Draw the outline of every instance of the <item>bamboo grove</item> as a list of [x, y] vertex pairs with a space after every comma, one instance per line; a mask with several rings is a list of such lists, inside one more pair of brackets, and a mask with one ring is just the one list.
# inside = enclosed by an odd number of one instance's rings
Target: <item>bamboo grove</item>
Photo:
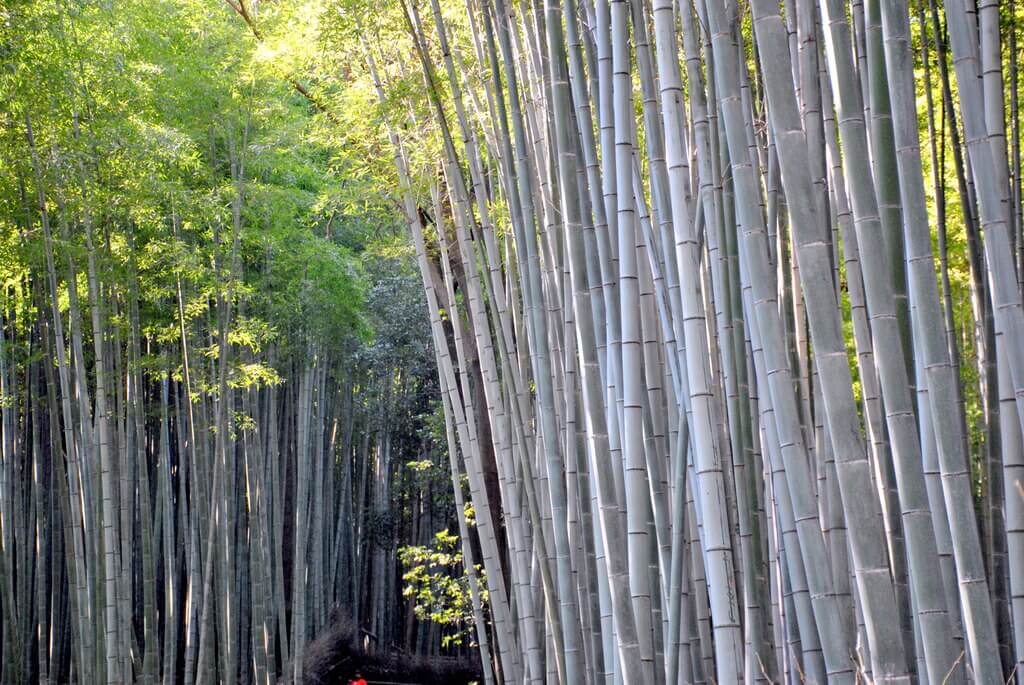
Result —
[[466, 461], [490, 603], [476, 618], [491, 682], [630, 683], [851, 682], [1003, 683], [1024, 678], [1024, 330], [1017, 12], [1012, 2], [862, 0], [523, 0], [403, 0], [387, 10], [348, 4], [336, 11], [376, 89], [426, 294], [451, 449]]
[[399, 546], [429, 546], [436, 532], [455, 528], [454, 499], [422, 294], [395, 210], [354, 172], [303, 96], [253, 55], [257, 47], [230, 7], [201, 3], [20, 3], [3, 6], [0, 155], [0, 272], [0, 683], [39, 683], [301, 683], [306, 644], [341, 616], [360, 628], [368, 649], [386, 652], [397, 645], [417, 655], [465, 652], [469, 645], [446, 647], [452, 628], [418, 618], [414, 599], [404, 597]]
[[466, 655], [468, 624], [490, 683], [1003, 683], [1024, 680], [1024, 248], [1017, 0], [390, 0], [125, 0], [11, 0], [0, 9], [0, 683], [316, 683], [306, 645], [347, 617], [370, 651]]

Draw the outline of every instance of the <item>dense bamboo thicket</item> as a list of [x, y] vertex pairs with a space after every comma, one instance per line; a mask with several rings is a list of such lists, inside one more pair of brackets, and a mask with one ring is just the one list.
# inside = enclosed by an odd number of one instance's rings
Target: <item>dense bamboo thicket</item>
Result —
[[1018, 9], [1016, 0], [230, 0], [16, 1], [0, 7], [0, 524], [0, 682], [289, 683], [340, 668], [323, 655], [371, 649], [382, 664], [400, 650], [426, 656], [479, 650], [484, 683], [1024, 683], [1024, 273]]
[[[324, 133], [305, 95], [253, 57], [258, 46], [231, 7], [203, 3], [22, 3], [1, 8], [0, 256], [0, 683], [110, 684], [303, 682], [305, 646], [341, 615], [359, 649], [385, 664], [399, 647], [410, 664], [467, 653], [469, 641], [460, 641], [470, 609], [439, 623], [418, 608], [425, 600], [403, 595], [408, 550], [432, 550], [436, 533], [458, 525], [422, 292], [396, 210], [351, 168], [355, 162]], [[459, 557], [449, 567], [420, 569], [429, 577], [456, 575]]]
[[[466, 459], [488, 585], [492, 677], [504, 683], [1003, 682], [1024, 678], [1024, 337], [1017, 15], [1013, 3], [804, 0], [465, 0], [401, 0], [399, 7], [356, 20], [365, 64], [376, 84], [426, 292], [451, 448]], [[498, 487], [486, 487], [485, 474], [493, 463]]]

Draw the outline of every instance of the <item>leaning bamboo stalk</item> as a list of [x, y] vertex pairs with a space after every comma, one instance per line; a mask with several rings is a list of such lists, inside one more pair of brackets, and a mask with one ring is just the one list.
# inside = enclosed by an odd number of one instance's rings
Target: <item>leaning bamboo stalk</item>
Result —
[[[959, 514], [971, 500], [968, 494], [967, 463], [955, 401], [956, 384], [945, 343], [927, 224], [920, 161], [916, 113], [913, 102], [895, 95], [900, 119], [897, 134], [900, 138], [899, 152], [901, 189], [904, 193], [905, 217], [904, 230], [907, 234], [908, 258], [913, 269], [915, 308], [921, 315], [921, 347], [929, 388], [928, 396], [938, 443], [944, 495], [949, 515], [965, 623], [974, 629], [967, 634], [972, 664], [979, 677], [996, 677], [1001, 670], [999, 663], [983, 645], [995, 644], [995, 629], [976, 529], [962, 520]], [[905, 11], [886, 4], [883, 18], [887, 36], [887, 58], [892, 66], [900, 70], [896, 75], [904, 85], [913, 81], [912, 58], [909, 52], [909, 21]]]
[[[576, 313], [576, 349], [580, 357], [579, 368], [584, 414], [588, 418], [586, 433], [591, 472], [598, 476], [598, 486], [591, 489], [599, 524], [593, 527], [596, 549], [598, 596], [602, 614], [600, 631], [603, 639], [603, 674], [606, 679], [614, 678], [616, 669], [626, 662], [626, 672], [639, 673], [638, 666], [623, 658], [617, 645], [625, 644], [631, 658], [638, 656], [634, 621], [629, 600], [612, 596], [628, 587], [621, 545], [604, 543], [613, 532], [617, 540], [623, 533], [621, 516], [611, 511], [610, 501], [615, 501], [614, 483], [608, 480], [609, 466], [607, 462], [609, 449], [606, 419], [603, 409], [602, 370], [606, 373], [607, 355], [603, 353], [605, 327], [601, 324], [612, 304], [609, 290], [603, 287], [599, 254], [607, 243], [607, 222], [603, 200], [600, 195], [601, 183], [588, 90], [595, 87], [594, 81], [586, 83], [577, 16], [579, 11], [574, 0], [566, 0], [563, 8], [566, 18], [566, 41], [568, 45], [569, 78], [576, 107], [577, 157], [582, 153], [585, 172], [580, 172], [578, 158], [576, 164], [580, 197], [583, 240], [579, 243], [577, 233], [569, 231], [566, 236], [569, 269]], [[614, 530], [604, 531], [605, 526], [614, 526]]]
[[[432, 96], [439, 125], [444, 136], [445, 161], [447, 176], [454, 191], [457, 204], [455, 215], [457, 226], [460, 220], [469, 224], [468, 196], [464, 184], [461, 170], [458, 166], [454, 143], [437, 96], [435, 83], [426, 53], [417, 37], [418, 52], [421, 58], [428, 85], [428, 91]], [[502, 630], [499, 636], [499, 645], [506, 654], [506, 664], [510, 672], [505, 676], [516, 678], [518, 656], [515, 649], [507, 642], [513, 636]], [[476, 304], [470, 306], [475, 310], [477, 322], [474, 328], [479, 336], [487, 323], [480, 313], [479, 293], [475, 280], [475, 260], [470, 263], [474, 275], [470, 275], [472, 299]], [[422, 30], [419, 26], [419, 18], [414, 4], [407, 9], [407, 21], [414, 36], [422, 36]], [[491, 590], [501, 597], [505, 595], [501, 573], [489, 572], [490, 576], [497, 585]], [[488, 369], [493, 369], [493, 356], [485, 355]], [[491, 555], [493, 563], [497, 562], [498, 557], [496, 552]], [[500, 396], [496, 393], [490, 401], [500, 401]], [[495, 379], [494, 373], [489, 373], [490, 378]]]
[[[835, 18], [835, 9], [830, 7], [827, 44], [833, 91], [837, 96], [840, 135], [845, 146], [844, 165], [850, 186], [855, 228], [862, 258], [867, 306], [877, 352], [876, 357], [896, 470], [897, 486], [908, 545], [908, 561], [928, 670], [931, 678], [941, 678], [949, 670], [947, 661], [951, 648], [948, 638], [950, 631], [941, 584], [931, 568], [937, 558], [937, 548], [928, 508], [927, 492], [921, 467], [919, 436], [916, 427], [905, 358], [900, 354], [902, 337], [898, 329], [899, 315], [895, 305], [891, 283], [884, 271], [885, 258], [878, 250], [878, 237], [886, 218], [880, 220], [874, 190], [864, 182], [868, 167], [863, 119], [856, 114], [861, 108], [857, 92], [849, 90], [848, 41], [841, 22]], [[883, 146], [885, 136], [879, 131], [879, 146]], [[895, 247], [889, 258], [895, 258]]]
[[[485, 386], [485, 400], [490, 405], [486, 411], [495, 423], [495, 433], [499, 436], [494, 449], [503, 453], [507, 444], [504, 432], [503, 410], [499, 409], [501, 393], [497, 386], [492, 352], [481, 339], [481, 330], [485, 330], [487, 325], [480, 310], [479, 293], [473, 264], [468, 266], [463, 260], [465, 286], [471, 293], [471, 315], [470, 324], [477, 346], [477, 360], [483, 355], [482, 368], [487, 370], [481, 373]], [[471, 442], [467, 464], [473, 500], [484, 518], [480, 525], [485, 564], [491, 565], [491, 574], [495, 572], [495, 560], [500, 559], [492, 534], [491, 513], [492, 509], [484, 482], [481, 461], [481, 443], [475, 421], [466, 421], [466, 435]], [[469, 360], [472, 348], [468, 348], [464, 326], [455, 296], [454, 279], [445, 234], [446, 228], [441, 218], [441, 203], [435, 198], [435, 218], [447, 299], [446, 309], [450, 312], [454, 343], [463, 388], [469, 388], [471, 383], [467, 369], [474, 365]], [[472, 392], [464, 390], [460, 404], [466, 417], [475, 416]], [[498, 577], [492, 592], [497, 597], [496, 602], [504, 601], [503, 578]], [[456, 221], [461, 251], [469, 251], [464, 234], [465, 229]], [[504, 615], [508, 608], [499, 605], [496, 609], [499, 625], [510, 619]], [[554, 595], [549, 581], [545, 586], [548, 598]], [[505, 500], [510, 499], [519, 493], [506, 491]], [[510, 636], [498, 637], [499, 648], [504, 640], [511, 640]], [[541, 561], [547, 568], [547, 555], [542, 555]], [[507, 506], [510, 513], [515, 511], [513, 507]]]
[[[428, 310], [431, 314], [432, 326], [435, 331], [435, 349], [440, 356], [438, 365], [443, 373], [451, 374], [447, 381], [450, 388], [455, 388], [454, 373], [447, 355], [447, 344], [437, 313], [438, 309], [436, 299], [428, 297]], [[427, 263], [421, 228], [414, 220], [418, 216], [410, 193], [406, 191], [405, 196], [406, 210], [413, 232], [414, 242], [419, 248], [421, 274], [424, 280], [424, 287], [433, 293], [429, 278], [429, 267]], [[501, 573], [494, 564], [493, 537], [485, 530], [481, 530], [481, 537], [485, 554], [485, 564], [488, 568], [490, 577], [500, 581]], [[499, 625], [498, 638], [499, 646], [507, 645], [510, 638], [506, 627], [508, 606], [503, 596], [499, 594], [500, 603], [496, 606]], [[467, 429], [461, 401], [452, 403], [460, 442], [464, 445], [470, 445], [470, 436]], [[399, 142], [395, 134], [391, 133], [392, 143], [395, 147], [396, 163], [400, 178], [408, 179], [405, 163], [400, 153]], [[506, 682], [515, 678], [515, 661], [511, 657], [504, 659], [505, 668], [503, 672]], [[481, 515], [485, 521], [490, 519], [490, 513], [486, 507], [481, 507]], [[379, 80], [375, 80], [382, 102], [384, 95]], [[373, 70], [372, 56], [367, 52], [368, 61]], [[479, 502], [479, 494], [473, 501]], [[409, 185], [406, 179], [404, 187]]]
[[[839, 681], [850, 676], [853, 669], [840, 667], [838, 672], [826, 670], [836, 659], [836, 651], [842, 648], [826, 641], [835, 640], [836, 626], [844, 626], [837, 621], [839, 613], [834, 599], [825, 599], [829, 577], [821, 566], [826, 557], [821, 533], [807, 522], [814, 522], [813, 505], [805, 488], [810, 481], [809, 474], [802, 474], [803, 464], [793, 458], [806, 455], [794, 454], [795, 450], [780, 447], [786, 442], [780, 438], [780, 425], [789, 435], [795, 431], [796, 423], [792, 407], [785, 403], [779, 407], [790, 416], [784, 423], [773, 407], [771, 391], [758, 401], [769, 472], [768, 480], [774, 497], [773, 515], [778, 531], [779, 556], [784, 557], [781, 564], [789, 581], [788, 597], [793, 609], [786, 613], [795, 626], [791, 626], [786, 656], [800, 657], [802, 671], [809, 679], [822, 680], [828, 672]], [[758, 387], [770, 388], [765, 351], [750, 288], [744, 288], [744, 303], [750, 313], [751, 354]], [[813, 564], [808, 571], [808, 559]]]
[[[808, 298], [808, 314], [820, 377], [826, 385], [823, 389], [829, 423], [838, 461], [837, 468], [848, 523], [860, 595], [872, 625], [868, 635], [874, 639], [871, 650], [876, 677], [898, 679], [906, 673], [901, 638], [892, 632], [898, 623], [894, 618], [894, 595], [881, 542], [879, 519], [875, 507], [853, 513], [855, 493], [865, 491], [870, 479], [849, 381], [850, 373], [840, 331], [837, 300], [832, 289], [831, 267], [820, 243], [801, 243], [812, 236], [797, 234], [795, 239], [805, 294]], [[729, 43], [723, 8], [717, 2], [709, 2], [707, 8], [711, 24], [719, 95], [737, 190], [740, 221], [745, 235], [741, 245], [748, 253], [747, 268], [765, 269], [761, 273], [751, 272], [750, 281], [754, 288], [763, 287], [766, 277], [766, 248], [756, 245], [760, 217], [752, 210], [751, 203], [756, 196], [749, 164], [741, 161], [747, 153], [743, 114], [738, 107], [737, 85], [728, 77], [737, 71], [734, 52]], [[797, 131], [802, 136], [794, 99], [791, 103], [793, 118], [775, 123], [776, 135]], [[799, 177], [808, 181], [805, 155]], [[799, 199], [804, 202], [811, 202], [809, 188]], [[754, 300], [770, 301], [770, 296], [757, 295]], [[810, 230], [811, 224], [794, 223]], [[797, 201], [792, 193], [787, 193], [791, 201]], [[768, 322], [758, 317], [762, 327]]]
[[[496, 449], [500, 452], [499, 467], [507, 499], [515, 499], [518, 495], [508, 489], [512, 488], [509, 473], [511, 466], [511, 440], [507, 430], [501, 391], [498, 384], [497, 366], [490, 336], [487, 332], [489, 327], [483, 308], [481, 282], [485, 284], [498, 308], [496, 329], [500, 331], [499, 347], [512, 343], [507, 313], [502, 311], [503, 289], [494, 271], [497, 264], [497, 256], [483, 184], [475, 132], [472, 132], [463, 106], [460, 83], [452, 60], [445, 27], [438, 3], [432, 2], [433, 13], [456, 109], [457, 117], [463, 137], [463, 148], [468, 159], [473, 183], [473, 192], [480, 215], [491, 271], [482, 277], [478, 275], [477, 258], [467, 239], [466, 218], [469, 214], [466, 200], [457, 200], [454, 206], [464, 208], [455, 214], [456, 235], [466, 278], [466, 286], [470, 295], [469, 306], [485, 385], [484, 390], [488, 403], [487, 414], [492, 424], [492, 434], [496, 440]], [[516, 525], [516, 507], [508, 507], [512, 525]], [[453, 187], [453, 192], [460, 193], [459, 187]], [[449, 295], [449, 301], [454, 303], [454, 298]]]
[[[669, 189], [674, 235], [676, 262], [685, 268], [681, 272], [692, 280], [699, 271], [699, 248], [691, 218], [692, 214], [683, 190], [687, 185], [687, 166], [685, 160], [685, 122], [681, 76], [673, 47], [676, 43], [671, 1], [654, 4], [654, 16], [658, 48], [657, 57], [660, 76], [662, 113], [668, 165]], [[707, 366], [708, 344], [705, 329], [703, 302], [696, 288], [687, 285], [681, 289], [682, 299], [681, 316], [683, 323], [686, 351], [695, 346], [693, 357], [685, 359], [685, 368], [692, 371]], [[745, 604], [749, 607], [755, 590], [751, 584], [756, 571], [756, 558], [751, 554], [742, 555], [746, 565], [744, 576], [747, 599]], [[697, 421], [707, 421], [707, 399], [702, 400], [691, 386], [689, 400]], [[748, 639], [748, 660], [764, 649], [763, 641], [751, 646]], [[732, 357], [732, 345], [728, 340], [724, 342], [727, 363]], [[743, 449], [743, 442], [737, 442], [733, 458], [739, 457]], [[733, 410], [730, 415], [730, 422], [741, 420]], [[740, 431], [738, 423], [733, 423], [735, 439]], [[756, 621], [749, 616], [747, 630], [759, 630], [748, 624]], [[707, 449], [708, 445], [697, 443], [696, 449]], [[751, 664], [747, 663], [747, 673], [755, 672]], [[747, 520], [739, 525], [750, 527], [752, 522]]]
[[[577, 239], [582, 228], [580, 213], [580, 192], [577, 180], [577, 160], [575, 154], [577, 135], [572, 124], [567, 64], [565, 55], [564, 38], [561, 27], [561, 6], [553, 0], [548, 0], [546, 9], [549, 65], [552, 71], [552, 87], [554, 102], [555, 140], [558, 157], [559, 184], [565, 235], [570, 242]], [[590, 288], [584, 289], [584, 275], [581, 271], [581, 246], [577, 244], [574, 252], [577, 265], [573, 287], [580, 294], [575, 302], [576, 315], [586, 321], [591, 315], [590, 303], [583, 298]], [[634, 619], [638, 620], [637, 629], [642, 630], [642, 621], [638, 616], [634, 602]], [[593, 404], [599, 400], [592, 393], [590, 400], [593, 415]], [[577, 344], [590, 346], [592, 340], [584, 340]], [[646, 664], [642, 660], [641, 667], [646, 674]], [[572, 678], [571, 673], [566, 668], [566, 676]], [[573, 22], [574, 17], [568, 17], [569, 22]], [[569, 591], [560, 587], [559, 592]], [[633, 575], [631, 571], [630, 577], [632, 585]], [[592, 327], [588, 333], [593, 336]], [[641, 642], [641, 658], [643, 654]]]
[[[994, 144], [986, 115], [995, 105], [986, 104], [985, 96], [994, 97], [991, 87], [982, 91], [982, 70], [979, 55], [978, 36], [965, 22], [967, 10], [962, 0], [948, 0], [945, 4], [958, 88], [969, 161], [978, 195], [979, 213], [985, 236], [984, 251], [988, 267], [992, 306], [996, 330], [1019, 340], [1024, 334], [1024, 313], [1012, 250], [1006, 198], [1009, 185], [1004, 152], [1001, 158]], [[1007, 355], [1016, 402], [1018, 419], [1024, 429], [1024, 347], [1012, 346]]]
[[[588, 448], [597, 480], [597, 495], [601, 534], [605, 549], [604, 555], [608, 568], [617, 650], [624, 678], [629, 682], [641, 673], [639, 644], [634, 615], [627, 591], [629, 585], [622, 543], [625, 539], [624, 518], [616, 511], [621, 505], [615, 491], [614, 481], [610, 479], [609, 449], [595, 336], [596, 330], [591, 309], [591, 287], [587, 285], [588, 271], [578, 225], [581, 220], [578, 213], [576, 175], [570, 138], [574, 133], [557, 124], [565, 118], [569, 95], [563, 87], [555, 91], [555, 104], [564, 113], [556, 118], [556, 130], [559, 147], [559, 170], [562, 181], [564, 214], [567, 218], [566, 241], [569, 255], [568, 264], [572, 280], [575, 309], [576, 350], [579, 356], [584, 411], [589, 418], [587, 432]], [[559, 34], [550, 49], [556, 63], [556, 74], [563, 73]], [[586, 120], [578, 119], [579, 129], [588, 150], [592, 144], [588, 142], [589, 115]], [[576, 79], [580, 78], [579, 66], [574, 67], [571, 59], [570, 66]], [[596, 169], [591, 165], [589, 179], [594, 180]], [[565, 195], [574, 190], [576, 198]], [[567, 2], [566, 11], [572, 21]]]
[[1024, 631], [1020, 628], [1024, 623], [1024, 581], [1021, 570], [1024, 559], [1024, 445], [1019, 431], [1013, 420], [1011, 405], [1014, 401], [1007, 366], [1004, 362], [999, 365], [1000, 373], [999, 380], [1000, 402], [1007, 411], [1000, 414], [1001, 442], [1003, 461], [1006, 510], [1006, 526], [1010, 595], [1010, 609], [1016, 632], [1013, 647], [1013, 667], [1019, 675], [1024, 668]]
[[474, 618], [477, 632], [485, 685], [492, 685], [495, 681], [489, 651], [489, 646], [480, 597], [479, 584], [466, 521], [464, 497], [462, 493], [461, 472], [457, 465], [456, 454], [450, 447], [457, 444], [455, 434], [448, 390], [445, 377], [441, 375], [441, 388], [446, 434], [449, 446], [449, 456], [452, 485], [455, 496], [455, 503], [463, 552], [463, 565], [469, 580]]

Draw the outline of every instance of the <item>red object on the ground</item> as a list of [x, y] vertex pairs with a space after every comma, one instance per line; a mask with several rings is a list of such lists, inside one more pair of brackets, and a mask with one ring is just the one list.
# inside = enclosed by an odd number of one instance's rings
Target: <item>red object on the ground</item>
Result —
[[359, 677], [355, 680], [350, 681], [349, 685], [368, 685], [366, 680], [361, 677]]

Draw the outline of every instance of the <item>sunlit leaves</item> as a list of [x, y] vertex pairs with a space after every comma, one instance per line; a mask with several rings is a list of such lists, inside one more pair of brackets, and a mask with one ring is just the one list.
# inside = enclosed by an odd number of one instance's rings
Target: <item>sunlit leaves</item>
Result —
[[[442, 646], [461, 645], [472, 633], [473, 615], [468, 576], [462, 566], [463, 558], [458, 537], [446, 530], [437, 533], [429, 546], [407, 546], [399, 549], [399, 560], [405, 570], [403, 596], [414, 600], [414, 611], [417, 618], [437, 623], [445, 629], [442, 639]], [[476, 568], [478, 579], [483, 577], [483, 568]], [[486, 591], [481, 591], [482, 598], [486, 601]]]

